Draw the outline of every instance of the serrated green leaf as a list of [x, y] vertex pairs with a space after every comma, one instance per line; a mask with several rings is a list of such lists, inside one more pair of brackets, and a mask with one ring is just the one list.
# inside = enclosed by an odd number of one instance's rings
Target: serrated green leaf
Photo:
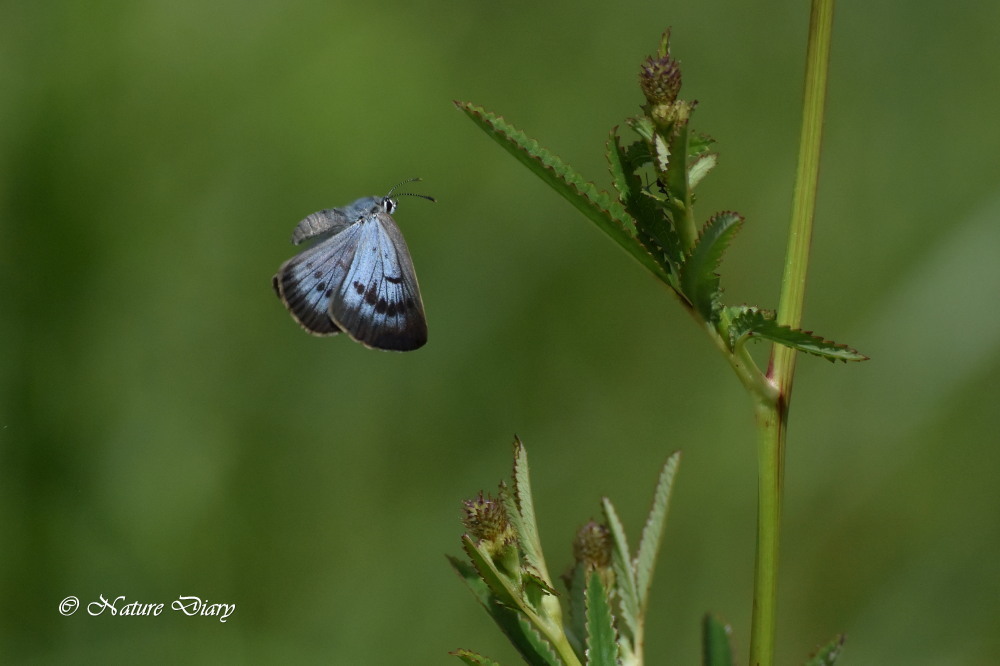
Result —
[[703, 621], [703, 666], [734, 666], [734, 664], [730, 642], [731, 628], [710, 614], [706, 614]]
[[716, 273], [723, 254], [729, 243], [742, 224], [743, 218], [738, 213], [726, 211], [713, 216], [704, 227], [694, 247], [681, 269], [680, 282], [683, 292], [705, 321], [713, 321], [719, 297], [719, 277]]
[[626, 122], [647, 144], [651, 144], [656, 131], [653, 121], [647, 116], [643, 116], [628, 118]]
[[669, 506], [672, 487], [680, 459], [680, 452], [675, 452], [667, 460], [662, 468], [655, 488], [653, 502], [643, 530], [634, 564], [640, 611], [644, 613], [648, 600], [648, 595], [652, 580], [657, 554], [661, 543]]
[[512, 607], [519, 606], [521, 591], [517, 588], [517, 584], [504, 574], [499, 571], [489, 556], [478, 547], [468, 535], [463, 535], [461, 542], [464, 549], [477, 573], [488, 587], [493, 597], [503, 604]]
[[627, 149], [621, 146], [616, 127], [612, 129], [606, 148], [606, 156], [612, 181], [612, 186], [618, 194], [619, 202], [627, 208], [629, 200], [633, 199], [640, 188], [636, 186], [635, 168], [628, 158]]
[[741, 305], [739, 306], [729, 306], [725, 308], [729, 322], [729, 348], [734, 350], [738, 343], [742, 344], [764, 320], [774, 320], [774, 311], [764, 310], [755, 306]]
[[744, 308], [742, 312], [734, 318], [730, 327], [731, 348], [741, 344], [749, 337], [764, 338], [800, 351], [824, 358], [832, 362], [838, 361], [861, 361], [868, 360], [867, 356], [846, 345], [827, 340], [810, 332], [777, 324], [772, 314], [753, 308]]
[[[665, 273], [669, 275], [675, 274], [679, 245], [662, 208], [657, 201], [644, 191], [642, 180], [636, 172], [636, 166], [630, 162], [627, 153], [628, 149], [622, 146], [616, 127], [612, 131], [607, 144], [607, 158], [614, 188], [619, 194], [620, 200], [634, 221], [637, 238]], [[670, 285], [675, 282], [671, 278]]]
[[549, 589], [553, 588], [544, 560], [533, 502], [533, 498], [530, 484], [528, 460], [526, 450], [519, 438], [515, 437], [514, 443], [513, 494], [515, 510], [512, 514], [508, 509], [509, 517], [518, 533], [520, 545], [528, 566], [537, 571]]
[[595, 571], [590, 574], [586, 594], [587, 632], [587, 648], [586, 653], [588, 666], [616, 666], [618, 657], [618, 647], [613, 622], [612, 612], [608, 597], [608, 593], [601, 581], [600, 575]]
[[845, 639], [844, 635], [839, 635], [832, 641], [821, 649], [807, 662], [805, 666], [834, 666], [836, 661], [842, 650]]
[[656, 167], [659, 173], [663, 174], [667, 173], [671, 165], [671, 150], [666, 140], [658, 133], [654, 135], [652, 146], [653, 148], [653, 156], [655, 160]]
[[449, 556], [449, 561], [462, 578], [479, 603], [490, 616], [519, 652], [532, 663], [527, 655], [534, 654], [534, 648], [523, 634], [520, 621], [521, 614], [518, 610], [500, 602], [487, 584], [479, 575], [477, 569], [471, 565], [456, 558]]
[[622, 206], [607, 193], [599, 190], [593, 183], [587, 181], [559, 158], [499, 116], [471, 103], [455, 101], [456, 107], [463, 111], [467, 116], [518, 160], [565, 198], [624, 249], [655, 275], [665, 282], [666, 276], [663, 270], [633, 236], [634, 223]]
[[460, 649], [450, 653], [458, 658], [470, 666], [500, 666], [500, 663], [479, 654], [466, 649]]
[[479, 575], [477, 569], [470, 564], [455, 557], [448, 555], [447, 557], [450, 563], [469, 588], [476, 598], [484, 607], [488, 607], [489, 603], [492, 598], [492, 593], [489, 587]]
[[485, 554], [481, 552], [466, 535], [463, 539], [463, 547], [474, 564], [470, 565], [455, 558], [449, 557], [451, 563], [480, 603], [529, 664], [562, 664], [550, 644], [536, 628], [534, 623], [543, 621], [526, 607], [525, 601], [517, 590], [513, 589], [512, 581], [499, 572]]
[[584, 646], [583, 642], [586, 637], [586, 605], [585, 601], [586, 589], [585, 567], [582, 563], [576, 562], [571, 572], [565, 579], [568, 590], [569, 622], [566, 633], [568, 639], [576, 652], [582, 654]]
[[665, 174], [665, 182], [671, 199], [679, 209], [675, 211], [675, 216], [680, 214], [690, 200], [688, 178], [688, 172], [686, 160], [682, 157], [688, 155], [688, 126], [686, 120], [679, 122], [675, 122], [669, 136], [665, 137], [670, 154], [681, 157], [671, 161]]
[[625, 152], [626, 162], [634, 172], [648, 165], [652, 164], [653, 157], [650, 152], [648, 144], [640, 139], [625, 146]]
[[689, 187], [693, 190], [710, 171], [716, 166], [718, 159], [718, 155], [714, 153], [708, 153], [697, 158], [693, 161], [689, 169]]
[[621, 617], [628, 632], [629, 638], [634, 641], [639, 632], [641, 620], [640, 616], [641, 612], [634, 571], [632, 565], [632, 560], [623, 526], [610, 500], [605, 497], [602, 501], [602, 507], [608, 527], [613, 537], [612, 564], [615, 574], [615, 586], [621, 605]]
[[530, 648], [530, 654], [526, 654], [522, 649], [522, 654], [529, 664], [543, 664], [549, 666], [563, 666], [563, 662], [558, 656], [552, 645], [527, 618], [519, 614], [517, 618], [525, 641]]
[[522, 569], [522, 583], [525, 599], [532, 609], [533, 609], [541, 616], [547, 615], [550, 608], [546, 607], [544, 601], [546, 597], [558, 596], [551, 584], [544, 580], [538, 572], [528, 565], [524, 565]]
[[558, 594], [551, 583], [544, 578], [535, 568], [528, 564], [522, 565], [522, 571], [525, 582], [529, 582], [537, 587], [542, 591], [549, 595], [556, 595]]
[[682, 254], [680, 240], [672, 226], [664, 220], [664, 224], [657, 224], [651, 229], [644, 227], [638, 231], [637, 237], [657, 263], [661, 265], [668, 274], [665, 281], [680, 296], [686, 298], [680, 291], [678, 278], [681, 262], [680, 258]]
[[694, 158], [708, 151], [711, 146], [716, 142], [714, 138], [706, 134], [695, 132], [690, 132], [688, 139], [688, 150], [687, 154], [689, 158]]

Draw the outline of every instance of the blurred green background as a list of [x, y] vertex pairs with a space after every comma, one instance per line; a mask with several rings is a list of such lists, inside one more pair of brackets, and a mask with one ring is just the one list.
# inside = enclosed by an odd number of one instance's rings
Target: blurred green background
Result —
[[[733, 621], [738, 654], [748, 645], [756, 489], [751, 405], [724, 361], [668, 294], [631, 259], [452, 108], [451, 99], [468, 99], [497, 110], [605, 188], [604, 143], [610, 128], [638, 110], [637, 67], [669, 25], [684, 69], [684, 96], [700, 100], [693, 126], [717, 138], [722, 164], [700, 188], [699, 217], [736, 208], [748, 222], [723, 264], [728, 300], [775, 306], [796, 151], [808, 3], [645, 3], [171, 2], [3, 2], [0, 29], [0, 453], [0, 658], [39, 663], [130, 660], [457, 664], [447, 651], [466, 646], [515, 664], [514, 654], [442, 556], [459, 552], [460, 501], [508, 476], [513, 434], [528, 445], [543, 541], [552, 570], [569, 566], [571, 537], [609, 495], [636, 540], [660, 463], [675, 448], [685, 451], [649, 613], [648, 663], [698, 663], [700, 616], [709, 609]], [[846, 366], [801, 358], [791, 418], [779, 627], [779, 662], [797, 663], [840, 630], [849, 634], [843, 664], [988, 664], [1000, 650], [1000, 408], [1000, 317], [995, 306], [1000, 287], [1000, 9], [987, 3], [903, 3], [841, 3], [836, 17], [825, 146], [805, 327], [868, 353], [871, 362]], [[430, 344], [411, 355], [372, 352], [345, 338], [317, 339], [300, 331], [271, 291], [270, 276], [294, 251], [287, 238], [300, 217], [376, 193], [414, 175], [437, 205], [405, 198], [398, 213], [420, 277], [430, 328]], [[59, 616], [59, 601], [70, 595], [168, 603], [185, 594], [238, 605], [228, 623], [166, 611], [161, 617]]]

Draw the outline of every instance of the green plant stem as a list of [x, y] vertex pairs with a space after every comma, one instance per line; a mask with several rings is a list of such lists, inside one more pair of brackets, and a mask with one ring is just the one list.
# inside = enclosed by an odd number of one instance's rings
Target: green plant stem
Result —
[[[797, 329], [801, 324], [818, 180], [821, 142], [831, 38], [834, 0], [813, 0], [806, 68], [802, 129], [789, 236], [776, 322]], [[770, 375], [788, 404], [796, 355], [791, 348], [779, 345], [774, 350]]]
[[[758, 526], [753, 609], [749, 663], [753, 666], [771, 666], [774, 660], [778, 562], [786, 427], [796, 355], [792, 348], [775, 344], [772, 349], [768, 378], [776, 389], [777, 400], [758, 402], [756, 413], [758, 436]], [[777, 322], [797, 329], [801, 323], [818, 179], [819, 161], [831, 38], [834, 0], [813, 0], [809, 31], [800, 148], [788, 243], [777, 315]]]
[[785, 422], [775, 404], [758, 403], [755, 412], [758, 435], [758, 502], [757, 547], [754, 577], [754, 594], [751, 631], [750, 663], [759, 666], [770, 666], [773, 662], [775, 635], [778, 559], [783, 478]]

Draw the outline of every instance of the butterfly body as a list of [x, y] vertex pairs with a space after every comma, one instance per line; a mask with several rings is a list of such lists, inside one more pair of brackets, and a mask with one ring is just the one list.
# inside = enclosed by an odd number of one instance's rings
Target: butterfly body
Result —
[[296, 245], [313, 238], [316, 243], [284, 263], [273, 278], [274, 289], [293, 317], [308, 333], [321, 336], [334, 335], [342, 331], [366, 346], [383, 350], [408, 351], [422, 347], [427, 342], [427, 326], [414, 267], [402, 233], [392, 216], [397, 204], [391, 193], [384, 197], [365, 197], [341, 208], [329, 209], [314, 213], [299, 222], [291, 239]]

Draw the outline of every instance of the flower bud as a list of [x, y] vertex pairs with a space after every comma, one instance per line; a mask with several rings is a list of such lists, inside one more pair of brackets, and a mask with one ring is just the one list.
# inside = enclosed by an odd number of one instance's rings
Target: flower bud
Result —
[[579, 563], [585, 566], [586, 570], [605, 569], [611, 566], [611, 542], [609, 528], [592, 520], [579, 529], [573, 543], [574, 558]]
[[659, 57], [648, 57], [641, 67], [639, 78], [640, 86], [648, 102], [653, 106], [670, 105], [677, 99], [681, 88], [682, 78], [679, 62], [668, 53]]
[[471, 537], [484, 546], [494, 555], [498, 554], [516, 541], [516, 532], [509, 520], [504, 503], [480, 492], [476, 498], [463, 501], [465, 515], [463, 521]]

